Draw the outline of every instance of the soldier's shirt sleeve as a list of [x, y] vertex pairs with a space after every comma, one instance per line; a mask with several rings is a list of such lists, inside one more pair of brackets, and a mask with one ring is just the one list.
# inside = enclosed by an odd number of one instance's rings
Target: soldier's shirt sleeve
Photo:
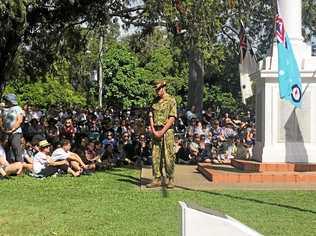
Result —
[[173, 117], [177, 118], [177, 110], [176, 101], [173, 97], [171, 100], [170, 98], [170, 108], [169, 117]]

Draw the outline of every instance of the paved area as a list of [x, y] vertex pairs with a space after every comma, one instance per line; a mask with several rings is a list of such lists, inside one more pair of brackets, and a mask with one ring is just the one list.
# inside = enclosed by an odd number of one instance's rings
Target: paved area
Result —
[[[190, 165], [176, 165], [175, 176], [175, 182], [177, 187], [176, 189], [204, 190], [218, 190], [225, 189], [248, 190], [316, 190], [316, 184], [215, 184], [205, 178], [201, 173], [197, 171], [196, 166]], [[143, 167], [141, 174], [141, 189], [148, 190], [145, 185], [151, 181], [152, 177], [152, 171], [150, 166], [145, 166], [147, 167]]]

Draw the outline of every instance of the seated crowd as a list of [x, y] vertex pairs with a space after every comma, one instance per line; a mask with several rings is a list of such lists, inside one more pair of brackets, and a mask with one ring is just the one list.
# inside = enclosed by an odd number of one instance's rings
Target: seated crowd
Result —
[[254, 118], [249, 111], [246, 114], [241, 120], [237, 114], [235, 117], [230, 117], [229, 113], [225, 113], [222, 117], [217, 115], [210, 109], [204, 112], [200, 118], [194, 113], [194, 107], [185, 113], [180, 113], [177, 122], [176, 128], [178, 128], [175, 139], [176, 145], [176, 151], [177, 163], [195, 164], [199, 162], [225, 163], [229, 163], [231, 158], [248, 159], [252, 159], [252, 150], [255, 143], [255, 134], [256, 134]]
[[[83, 174], [90, 174], [94, 171], [108, 169], [114, 166], [129, 165], [139, 166], [140, 164], [151, 165], [151, 135], [146, 127], [148, 127], [146, 113], [142, 110], [135, 110], [117, 111], [112, 108], [102, 109], [67, 109], [52, 107], [47, 111], [34, 107], [24, 106], [24, 120], [21, 126], [23, 133], [21, 144], [23, 152], [23, 161], [16, 162], [11, 148], [8, 141], [9, 137], [4, 133], [0, 133], [0, 176], [20, 175], [26, 172], [33, 176], [38, 178], [68, 173], [73, 176], [79, 176]], [[227, 112], [222, 118], [214, 113], [209, 109], [200, 117], [194, 113], [194, 108], [186, 112], [179, 111], [174, 128], [176, 133], [175, 138], [175, 149], [178, 163], [185, 164], [195, 164], [199, 162], [207, 162], [220, 163], [227, 162], [232, 158], [251, 158], [255, 137], [255, 127], [253, 117], [248, 113], [242, 120], [237, 116], [231, 118]]]
[[135, 110], [131, 115], [129, 111], [120, 112], [116, 113], [110, 109], [104, 112], [97, 110], [55, 109], [47, 111], [40, 110], [34, 107], [24, 107], [24, 121], [21, 126], [23, 135], [21, 139], [21, 144], [23, 152], [23, 161], [17, 162], [9, 142], [10, 136], [3, 131], [0, 136], [0, 175], [4, 176], [15, 175], [20, 175], [26, 171], [35, 177], [44, 177], [66, 173], [76, 176], [84, 174], [90, 174], [96, 170], [110, 169], [114, 166], [128, 165], [151, 164], [151, 147], [148, 132], [146, 131], [144, 119], [139, 115], [145, 113]]

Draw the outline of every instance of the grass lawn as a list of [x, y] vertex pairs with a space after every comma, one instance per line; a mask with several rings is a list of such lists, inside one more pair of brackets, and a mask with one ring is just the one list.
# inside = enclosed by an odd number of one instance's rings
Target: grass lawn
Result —
[[0, 181], [0, 235], [135, 235], [180, 235], [180, 213], [178, 201], [192, 202], [202, 206], [221, 211], [231, 216], [253, 228], [265, 235], [316, 235], [316, 192], [310, 191], [238, 191], [234, 190], [216, 191], [208, 191], [175, 190], [164, 192], [157, 190], [141, 190], [137, 187], [138, 179], [138, 170], [116, 169], [111, 171], [96, 174], [92, 176], [83, 176], [79, 178], [67, 177], [48, 178], [41, 180], [26, 176], [7, 181]]

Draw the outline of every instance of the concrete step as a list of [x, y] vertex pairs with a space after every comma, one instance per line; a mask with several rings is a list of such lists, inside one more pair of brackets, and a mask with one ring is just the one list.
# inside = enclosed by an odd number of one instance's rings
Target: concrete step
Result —
[[236, 168], [245, 171], [266, 172], [311, 172], [315, 171], [316, 173], [316, 163], [263, 163], [255, 161], [249, 160], [244, 160], [232, 159], [231, 161], [231, 165]]
[[243, 183], [247, 184], [256, 183], [311, 183], [316, 183], [316, 172], [312, 172], [282, 171], [272, 171], [262, 172], [246, 171], [238, 169], [231, 165], [218, 165], [202, 163], [197, 167], [200, 172], [209, 180], [213, 183], [229, 183], [227, 184], [236, 183]]

